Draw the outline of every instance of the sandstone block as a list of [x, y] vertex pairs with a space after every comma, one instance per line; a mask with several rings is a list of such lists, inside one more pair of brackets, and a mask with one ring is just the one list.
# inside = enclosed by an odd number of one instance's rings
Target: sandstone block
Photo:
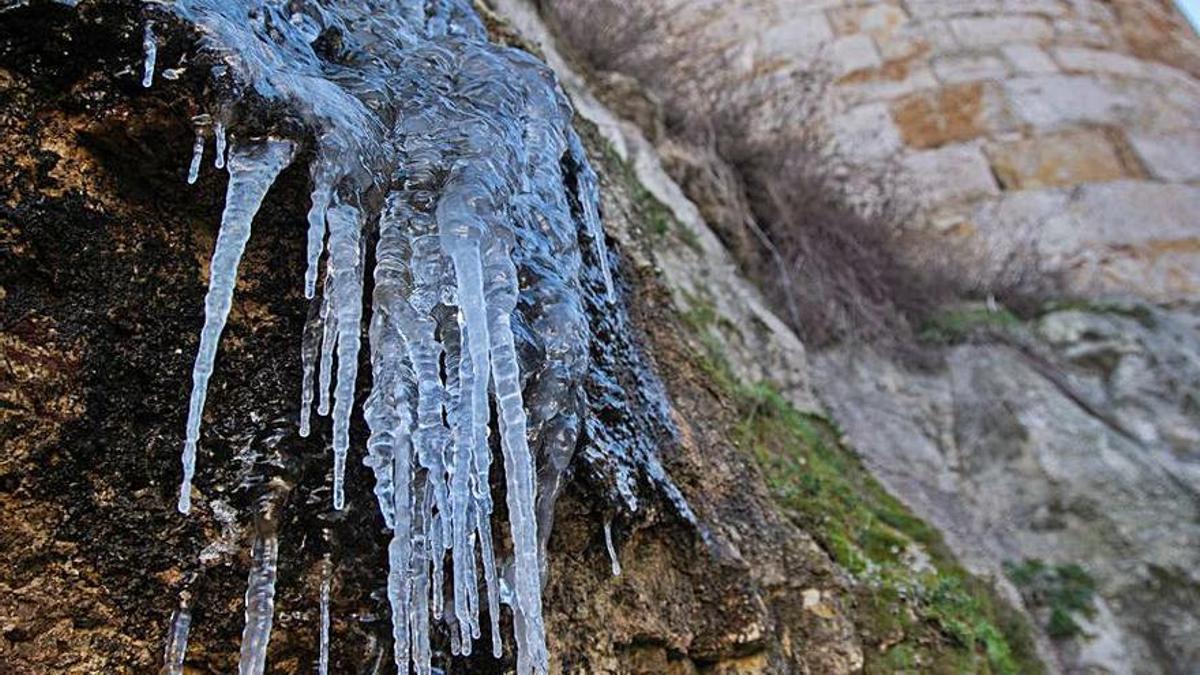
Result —
[[987, 150], [994, 172], [1004, 189], [1013, 190], [1048, 187], [1077, 185], [1082, 183], [1111, 181], [1130, 176], [1122, 161], [1119, 152], [1105, 132], [1093, 129], [1066, 132], [991, 145]]
[[981, 136], [987, 132], [984, 99], [984, 87], [980, 82], [946, 87], [934, 91], [915, 94], [898, 100], [891, 107], [892, 117], [906, 144], [914, 148], [925, 149], [968, 140]]

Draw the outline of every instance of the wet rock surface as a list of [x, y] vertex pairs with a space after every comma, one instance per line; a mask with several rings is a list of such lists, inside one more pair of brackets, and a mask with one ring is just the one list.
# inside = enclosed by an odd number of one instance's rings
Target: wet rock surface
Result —
[[[206, 171], [192, 189], [184, 184], [193, 136], [190, 122], [208, 96], [189, 47], [195, 39], [182, 25], [161, 25], [160, 65], [186, 69], [147, 91], [140, 86], [142, 23], [138, 3], [84, 3], [77, 9], [44, 2], [7, 12], [0, 24], [0, 135], [7, 150], [0, 162], [0, 437], [6, 449], [0, 463], [0, 658], [8, 672], [148, 672], [159, 668], [171, 616], [186, 591], [193, 617], [186, 666], [200, 672], [229, 672], [237, 661], [254, 503], [267, 478], [282, 486], [278, 594], [268, 664], [272, 672], [308, 672], [317, 660], [318, 597], [323, 560], [332, 559], [332, 672], [374, 672], [390, 658], [390, 627], [385, 594], [386, 534], [370, 493], [371, 477], [353, 455], [348, 467], [346, 511], [329, 512], [328, 429], [301, 440], [294, 421], [300, 371], [296, 348], [309, 308], [303, 297], [305, 254], [301, 225], [309, 201], [304, 157], [278, 179], [256, 220], [210, 392], [196, 508], [188, 519], [173, 510], [186, 397], [212, 247], [224, 192], [224, 174]], [[737, 417], [690, 352], [651, 266], [627, 265], [622, 279], [638, 341], [663, 378], [677, 435], [648, 433], [654, 412], [630, 432], [654, 443], [664, 466], [697, 517], [690, 523], [644, 473], [633, 484], [640, 506], [633, 512], [612, 503], [603, 454], [582, 452], [562, 491], [551, 541], [545, 604], [552, 663], [563, 672], [850, 671], [863, 661], [857, 637], [840, 604], [846, 584], [822, 549], [773, 509], [756, 468], [728, 440]], [[451, 672], [504, 672], [513, 657], [449, 659], [445, 635], [437, 636], [438, 661]], [[633, 218], [629, 194], [607, 195], [606, 218]], [[613, 578], [602, 528], [609, 520], [623, 572]], [[366, 427], [357, 412], [352, 425], [353, 448], [362, 448]], [[825, 599], [814, 612], [800, 593], [815, 590]], [[615, 368], [630, 367], [633, 356], [619, 355]]]

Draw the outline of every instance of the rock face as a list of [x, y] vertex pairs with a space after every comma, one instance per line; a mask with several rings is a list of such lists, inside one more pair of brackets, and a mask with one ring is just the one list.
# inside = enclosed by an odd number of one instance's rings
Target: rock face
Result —
[[[180, 25], [160, 24], [159, 64], [179, 70], [147, 91], [141, 86], [142, 30], [141, 2], [84, 2], [75, 7], [46, 2], [9, 10], [0, 25], [0, 234], [0, 435], [5, 449], [0, 464], [0, 660], [6, 673], [150, 672], [159, 668], [172, 612], [185, 600], [193, 612], [186, 662], [189, 671], [231, 672], [237, 660], [251, 533], [251, 474], [289, 486], [279, 515], [280, 561], [275, 622], [268, 659], [271, 672], [310, 672], [317, 660], [320, 575], [332, 562], [332, 672], [376, 672], [390, 657], [390, 626], [385, 594], [387, 535], [377, 514], [366, 468], [350, 461], [346, 511], [329, 511], [328, 429], [300, 439], [294, 420], [300, 374], [297, 346], [309, 307], [302, 294], [305, 260], [303, 225], [309, 198], [303, 157], [279, 178], [258, 214], [210, 396], [205, 448], [194, 512], [186, 520], [173, 509], [188, 382], [225, 175], [205, 169], [195, 187], [185, 186], [194, 115], [204, 110], [203, 68], [190, 68], [196, 36]], [[622, 289], [631, 300], [632, 335], [615, 337], [630, 352], [644, 349], [663, 380], [677, 434], [628, 439], [653, 445], [696, 517], [688, 519], [647, 480], [635, 480], [637, 511], [616, 509], [604, 496], [610, 487], [581, 464], [563, 487], [550, 544], [545, 609], [555, 672], [854, 672], [864, 663], [861, 640], [850, 614], [848, 581], [810, 534], [787, 518], [772, 499], [754, 462], [731, 442], [738, 416], [687, 345], [689, 336], [656, 269], [655, 248], [631, 183], [606, 177], [606, 226], [620, 234]], [[438, 661], [450, 672], [508, 672], [514, 655], [450, 658], [448, 636], [438, 635]], [[732, 287], [747, 288], [728, 265], [707, 271]], [[361, 449], [366, 429], [356, 414], [352, 434]], [[614, 577], [605, 530], [622, 573]], [[622, 370], [617, 387], [645, 374]], [[604, 147], [592, 136], [591, 152], [604, 158]], [[597, 406], [595, 423], [612, 424]]]
[[1041, 270], [1064, 274], [1070, 290], [1088, 293], [1130, 293], [1160, 301], [1193, 298], [1200, 289], [1200, 184], [1200, 39], [1168, 0], [855, 0], [738, 1], [724, 4], [689, 0], [674, 3], [679, 38], [697, 44], [735, 45], [747, 70], [825, 69], [829, 78], [827, 122], [845, 154], [869, 173], [889, 161], [922, 210], [923, 224], [976, 257], [975, 264], [992, 275], [1005, 273], [1003, 263], [1013, 251], [1032, 253]]
[[943, 367], [933, 371], [907, 368], [877, 355], [850, 350], [821, 353], [814, 360], [820, 391], [876, 476], [946, 534], [948, 543], [976, 570], [1002, 575], [1002, 565], [1032, 558], [1059, 564], [1081, 564], [1097, 579], [1100, 606], [1093, 622], [1083, 628], [1090, 638], [1057, 643], [1063, 669], [1145, 673], [1186, 672], [1200, 659], [1195, 638], [1200, 626], [1200, 421], [1194, 396], [1200, 385], [1200, 317], [1194, 311], [1166, 312], [1142, 306], [1051, 311], [1032, 323], [1027, 334], [1007, 345], [965, 344], [949, 349]]

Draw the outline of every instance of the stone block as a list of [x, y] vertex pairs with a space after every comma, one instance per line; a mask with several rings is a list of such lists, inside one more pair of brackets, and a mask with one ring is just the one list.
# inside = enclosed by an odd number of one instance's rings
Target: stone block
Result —
[[1003, 84], [1012, 111], [1024, 122], [1040, 130], [1050, 130], [1082, 122], [1118, 125], [1130, 118], [1138, 103], [1129, 93], [1111, 84], [1089, 76], [1055, 75], [1015, 77]]
[[1054, 57], [1064, 71], [1079, 73], [1105, 73], [1131, 77], [1153, 77], [1152, 73], [1144, 61], [1111, 51], [1084, 47], [1059, 47], [1052, 50]]
[[876, 68], [865, 69], [852, 72], [837, 80], [837, 93], [843, 101], [852, 105], [866, 102], [893, 99], [924, 89], [933, 89], [938, 83], [930, 68], [926, 64], [907, 61], [889, 61]]
[[885, 158], [894, 154], [904, 147], [899, 131], [894, 124], [887, 103], [877, 102], [851, 108], [834, 116], [830, 121], [831, 129], [839, 148], [852, 158], [876, 160]]
[[960, 83], [991, 79], [996, 80], [1006, 77], [1009, 73], [1009, 67], [1006, 61], [994, 54], [980, 53], [964, 53], [933, 58], [932, 63], [933, 73], [942, 83]]
[[1003, 189], [1010, 190], [1078, 185], [1085, 183], [1111, 181], [1130, 176], [1130, 172], [1122, 161], [1120, 152], [1104, 131], [1095, 129], [1085, 129], [990, 145], [986, 151], [991, 161], [993, 170]]
[[987, 131], [984, 96], [985, 88], [980, 82], [946, 87], [932, 91], [915, 94], [897, 100], [891, 107], [892, 117], [906, 144], [917, 149], [935, 148], [951, 143], [966, 141], [984, 135]]
[[971, 144], [959, 144], [938, 149], [914, 153], [903, 159], [906, 176], [910, 179], [919, 199], [926, 205], [941, 207], [998, 194], [999, 190], [988, 162], [979, 147]]
[[1014, 44], [1001, 47], [1001, 52], [1010, 65], [1016, 72], [1024, 74], [1041, 74], [1054, 73], [1058, 71], [1058, 67], [1056, 63], [1046, 52], [1036, 45], [1024, 44]]
[[906, 4], [914, 18], [927, 19], [937, 19], [958, 16], [1001, 13], [1004, 9], [1004, 0], [907, 0]]
[[888, 40], [909, 18], [901, 7], [890, 4], [875, 4], [866, 6], [843, 7], [829, 11], [830, 21], [835, 31], [841, 34], [852, 34], [863, 33], [879, 41]]
[[777, 24], [760, 28], [758, 39], [759, 54], [763, 56], [778, 56], [790, 58], [802, 58], [811, 57], [817, 53], [822, 46], [834, 38], [834, 33], [824, 13], [819, 11], [810, 11], [795, 14], [789, 19]]
[[832, 66], [834, 74], [840, 76], [851, 72], [875, 68], [879, 67], [882, 63], [874, 42], [867, 34], [854, 34], [839, 37], [828, 44], [824, 50], [824, 55]]
[[1054, 35], [1054, 30], [1049, 20], [1035, 16], [973, 16], [969, 17], [950, 19], [950, 26], [955, 36], [961, 44], [978, 48], [995, 47], [1007, 44], [1027, 42], [1041, 42], [1051, 39]]
[[1132, 147], [1150, 175], [1160, 180], [1176, 182], [1200, 181], [1200, 130], [1190, 130], [1171, 134], [1132, 133], [1128, 136]]

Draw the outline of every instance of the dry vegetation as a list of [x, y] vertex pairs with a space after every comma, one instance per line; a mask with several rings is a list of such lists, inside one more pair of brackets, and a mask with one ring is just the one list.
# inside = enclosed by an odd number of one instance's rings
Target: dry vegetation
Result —
[[615, 0], [540, 0], [541, 11], [578, 64], [601, 82], [613, 72], [633, 79], [659, 105], [667, 139], [658, 139], [665, 164], [766, 295], [809, 345], [816, 347], [847, 341], [906, 341], [929, 316], [951, 301], [972, 295], [992, 295], [1017, 306], [1046, 293], [1040, 274], [1027, 272], [1022, 265], [1032, 257], [1018, 254], [1005, 261], [998, 282], [985, 288], [975, 283], [962, 261], [943, 251], [923, 247], [903, 227], [913, 211], [899, 195], [895, 172], [888, 166], [857, 167], [849, 165], [828, 141], [821, 127], [819, 109], [828, 79], [818, 63], [801, 73], [779, 69], [753, 73], [734, 65], [736, 51], [690, 39], [686, 28], [667, 24], [665, 12], [656, 5]]

